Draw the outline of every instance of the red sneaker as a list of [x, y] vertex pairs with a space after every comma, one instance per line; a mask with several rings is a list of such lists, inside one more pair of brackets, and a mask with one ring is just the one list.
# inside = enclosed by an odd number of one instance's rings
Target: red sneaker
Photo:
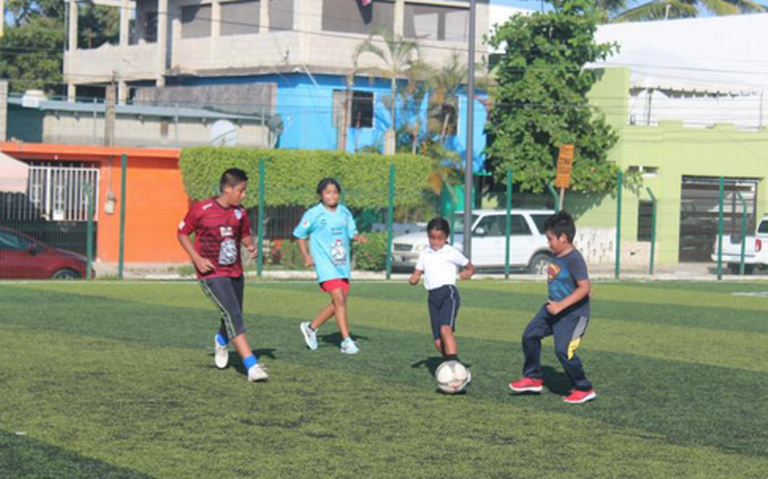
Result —
[[530, 392], [534, 393], [538, 393], [542, 392], [543, 388], [543, 380], [534, 378], [523, 377], [518, 381], [514, 381], [509, 384], [509, 388], [513, 391], [517, 393]]
[[594, 390], [592, 389], [588, 391], [574, 390], [571, 394], [564, 398], [565, 402], [572, 404], [581, 404], [592, 400], [596, 398], [597, 396]]

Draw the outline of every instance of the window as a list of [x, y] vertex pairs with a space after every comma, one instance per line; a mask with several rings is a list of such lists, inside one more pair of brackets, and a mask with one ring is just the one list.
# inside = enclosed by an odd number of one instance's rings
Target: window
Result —
[[768, 221], [762, 221], [759, 226], [758, 233], [768, 233]]
[[394, 1], [375, 1], [367, 6], [363, 6], [360, 0], [323, 0], [322, 23], [322, 30], [347, 33], [366, 34], [373, 33], [381, 29], [392, 31], [394, 26]]
[[27, 250], [32, 244], [31, 242], [24, 238], [5, 230], [0, 230], [0, 250], [21, 251]]
[[637, 241], [648, 242], [652, 240], [652, 220], [653, 202], [649, 201], [639, 201], [638, 210]]
[[259, 33], [260, 17], [260, 0], [242, 0], [238, 1], [221, 3], [221, 36], [242, 35], [250, 35]]
[[642, 166], [630, 166], [627, 170], [631, 173], [640, 173], [644, 177], [655, 177], [658, 172], [658, 167]]
[[294, 15], [293, 10], [294, 0], [270, 0], [269, 12], [270, 22], [270, 31], [289, 31], [293, 30]]
[[193, 6], [182, 7], [181, 12], [181, 17], [182, 29], [181, 33], [182, 38], [198, 38], [209, 37], [211, 34], [211, 5], [195, 5]]
[[[483, 228], [485, 232], [484, 237], [502, 237], [506, 236], [506, 215], [492, 215], [483, 217], [476, 228]], [[530, 230], [522, 215], [514, 214], [511, 217], [511, 236], [523, 236], [531, 234]]]
[[[374, 92], [351, 91], [351, 106], [350, 111], [349, 126], [353, 128], [373, 128], [374, 110]], [[337, 128], [341, 126], [343, 116], [341, 114], [344, 107], [344, 97], [346, 90], [335, 90], [333, 96], [334, 105], [333, 114], [333, 121]]]
[[466, 42], [468, 38], [469, 12], [468, 8], [412, 4], [405, 4], [405, 19], [404, 34], [406, 38], [459, 42]]
[[149, 11], [143, 10], [140, 15], [139, 29], [140, 31], [139, 35], [142, 40], [148, 43], [154, 43], [157, 41], [157, 37], [158, 15], [156, 11]]

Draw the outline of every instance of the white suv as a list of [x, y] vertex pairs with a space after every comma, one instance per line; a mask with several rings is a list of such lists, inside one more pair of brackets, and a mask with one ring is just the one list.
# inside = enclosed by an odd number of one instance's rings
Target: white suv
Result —
[[[511, 215], [510, 263], [513, 268], [526, 268], [530, 274], [545, 275], [551, 257], [543, 227], [545, 221], [556, 212], [549, 210], [532, 210], [512, 209]], [[506, 210], [473, 210], [472, 215], [472, 263], [477, 267], [487, 269], [496, 269], [503, 268], [505, 264], [505, 246]], [[428, 247], [427, 232], [419, 232], [396, 237], [393, 241], [393, 267], [400, 269], [413, 268], [421, 251]], [[457, 212], [453, 224], [455, 246], [461, 249], [463, 238], [463, 213]]]

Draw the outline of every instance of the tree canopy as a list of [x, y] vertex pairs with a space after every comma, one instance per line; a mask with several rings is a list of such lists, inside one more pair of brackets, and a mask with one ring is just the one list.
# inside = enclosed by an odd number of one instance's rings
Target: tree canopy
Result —
[[[11, 91], [20, 92], [30, 89], [42, 89], [50, 93], [61, 92], [62, 85], [63, 52], [67, 34], [65, 25], [66, 3], [60, 0], [9, 0], [6, 5], [6, 17], [10, 19], [10, 23], [5, 30], [5, 34], [0, 40], [0, 77], [9, 81]], [[119, 13], [117, 9], [88, 3], [80, 4], [79, 15], [78, 44], [84, 48], [95, 48], [106, 42], [116, 42], [118, 37], [119, 21]]]
[[496, 29], [490, 39], [491, 46], [505, 50], [494, 72], [497, 85], [490, 90], [491, 108], [486, 129], [490, 141], [486, 151], [489, 162], [498, 179], [503, 181], [508, 167], [513, 169], [516, 182], [523, 191], [542, 192], [555, 176], [558, 150], [561, 144], [572, 143], [576, 145], [571, 184], [575, 191], [604, 191], [613, 187], [618, 166], [608, 159], [608, 153], [618, 140], [616, 132], [606, 123], [604, 115], [589, 104], [587, 94], [600, 77], [600, 70], [584, 68], [587, 63], [605, 59], [614, 51], [616, 45], [595, 43], [594, 35], [602, 13], [590, 0], [564, 0], [554, 12], [517, 15]]

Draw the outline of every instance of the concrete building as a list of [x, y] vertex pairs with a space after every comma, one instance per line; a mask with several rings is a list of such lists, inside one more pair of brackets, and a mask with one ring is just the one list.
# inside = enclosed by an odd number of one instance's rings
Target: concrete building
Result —
[[[422, 60], [435, 67], [440, 67], [457, 52], [465, 63], [469, 30], [469, 2], [465, 0], [376, 0], [365, 6], [361, 0], [139, 0], [135, 2], [117, 0], [112, 4], [121, 11], [120, 43], [85, 50], [77, 45], [77, 3], [69, 1], [69, 41], [64, 63], [64, 72], [70, 100], [75, 100], [78, 86], [117, 83], [119, 103], [131, 102], [137, 91], [152, 85], [156, 87], [203, 88], [212, 86], [259, 85], [276, 87], [275, 103], [251, 97], [241, 97], [239, 103], [273, 116], [281, 133], [279, 147], [337, 149], [342, 135], [349, 151], [383, 145], [385, 134], [392, 122], [386, 103], [391, 84], [375, 72], [385, 66], [375, 55], [365, 54], [355, 61], [355, 51], [370, 35], [384, 29], [404, 38], [418, 41]], [[487, 61], [487, 49], [481, 39], [491, 28], [491, 10], [488, 0], [480, 0], [477, 5], [477, 64]], [[483, 161], [485, 111], [481, 102], [477, 101], [473, 158], [477, 169], [482, 169]], [[450, 146], [465, 154], [466, 95], [461, 93], [456, 132], [449, 139]], [[340, 97], [346, 91], [350, 92], [352, 106], [346, 136], [339, 133]], [[494, 19], [520, 10], [493, 6]], [[215, 108], [223, 101], [215, 96], [207, 103]], [[359, 73], [351, 87], [347, 79], [352, 72]]]
[[[158, 106], [135, 104], [133, 105], [116, 105], [113, 136], [114, 144], [126, 147], [181, 147], [213, 145], [243, 146], [261, 148], [271, 148], [277, 138], [270, 129], [267, 116], [231, 114], [184, 106]], [[8, 101], [9, 116], [12, 120], [7, 128], [7, 139], [35, 143], [90, 145], [104, 145], [107, 134], [104, 103], [94, 103], [56, 101], [23, 97], [11, 97]]]
[[[768, 13], [602, 26], [595, 37], [601, 42], [616, 42], [620, 47], [619, 52], [595, 67], [605, 68], [603, 79], [591, 92], [591, 102], [600, 107], [621, 137], [611, 156], [624, 171], [639, 175], [643, 182], [642, 188], [626, 187], [623, 192], [622, 218], [623, 262], [647, 264], [651, 226], [651, 199], [646, 187], [658, 198], [657, 241], [657, 262], [664, 263], [709, 261], [717, 233], [719, 177], [725, 177], [725, 233], [740, 235], [743, 207], [738, 196], [745, 200], [749, 231], [754, 232], [756, 221], [768, 211], [768, 132], [766, 122], [768, 110], [764, 97], [768, 84], [768, 72], [764, 67], [768, 58]], [[609, 254], [602, 260], [610, 262], [616, 222], [616, 197], [611, 195], [598, 198], [572, 195], [565, 205], [580, 214], [580, 226], [594, 229], [593, 235]]]

